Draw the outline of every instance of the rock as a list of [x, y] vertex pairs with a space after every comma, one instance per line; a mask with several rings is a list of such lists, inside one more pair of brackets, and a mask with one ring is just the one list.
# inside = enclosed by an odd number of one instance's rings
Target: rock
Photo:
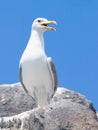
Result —
[[35, 102], [31, 97], [26, 94], [20, 84], [18, 83], [19, 84], [7, 85], [1, 85], [0, 88], [0, 127], [1, 129], [0, 130], [98, 130], [98, 121], [97, 114], [91, 102], [92, 101], [87, 100], [84, 96], [78, 93], [76, 93], [70, 90], [68, 90], [64, 88], [58, 88], [57, 91], [54, 96], [53, 99], [49, 105], [45, 108], [34, 108], [36, 107], [36, 103]]
[[63, 88], [58, 88], [58, 89], [53, 98], [53, 101], [56, 101], [54, 102], [59, 101], [63, 99], [67, 101], [74, 102], [81, 104], [88, 107], [89, 108], [93, 111], [96, 112], [95, 108], [93, 106], [92, 102], [90, 101], [84, 96], [80, 94], [70, 90]]
[[35, 106], [36, 108], [36, 102], [28, 95], [27, 95], [20, 84], [21, 83], [16, 83], [18, 84], [6, 85], [0, 85], [0, 117], [8, 116], [12, 116], [20, 113], [26, 111], [33, 109]]

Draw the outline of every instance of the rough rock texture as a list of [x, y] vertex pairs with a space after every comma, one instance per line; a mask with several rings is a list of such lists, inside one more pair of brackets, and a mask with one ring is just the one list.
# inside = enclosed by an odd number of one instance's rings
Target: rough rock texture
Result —
[[17, 84], [7, 85], [0, 85], [0, 117], [9, 116], [15, 115], [25, 111], [33, 109], [35, 106], [36, 108], [36, 104], [35, 102], [30, 96], [25, 93], [22, 87], [18, 82]]
[[98, 120], [96, 112], [91, 102], [84, 97], [83, 95], [73, 92], [73, 91], [62, 88], [58, 88], [56, 93], [53, 98], [52, 102], [45, 108], [35, 108], [36, 106], [36, 104], [34, 100], [29, 96], [25, 93], [21, 85], [18, 83], [19, 84], [7, 85], [1, 85], [0, 88], [0, 130], [98, 130]]

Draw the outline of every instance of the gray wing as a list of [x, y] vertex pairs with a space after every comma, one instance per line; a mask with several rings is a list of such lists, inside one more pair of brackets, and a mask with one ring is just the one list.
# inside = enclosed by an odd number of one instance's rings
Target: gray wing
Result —
[[19, 73], [20, 81], [25, 91], [28, 93], [28, 92], [23, 82], [22, 73], [22, 64], [20, 64], [19, 67]]
[[49, 70], [53, 81], [54, 93], [56, 91], [57, 87], [58, 79], [56, 69], [54, 64], [50, 56], [49, 58], [48, 56], [47, 61]]
[[[24, 89], [26, 93], [28, 93], [29, 96], [29, 93], [25, 86], [23, 82], [22, 69], [22, 64], [20, 64], [19, 67], [19, 75], [21, 84]], [[35, 97], [34, 97], [30, 95], [35, 102], [37, 102], [36, 98], [35, 93], [34, 94]]]

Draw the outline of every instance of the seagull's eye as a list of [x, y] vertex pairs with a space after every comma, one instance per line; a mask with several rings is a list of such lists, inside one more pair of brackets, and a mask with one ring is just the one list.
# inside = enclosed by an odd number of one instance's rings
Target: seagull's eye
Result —
[[42, 20], [38, 20], [39, 24], [41, 21]]

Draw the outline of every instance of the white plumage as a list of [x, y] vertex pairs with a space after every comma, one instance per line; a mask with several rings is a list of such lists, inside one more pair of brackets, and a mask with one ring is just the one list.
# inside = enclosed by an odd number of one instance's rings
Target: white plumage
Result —
[[49, 103], [52, 98], [57, 87], [57, 76], [54, 64], [53, 63], [51, 58], [46, 56], [45, 50], [44, 47], [44, 40], [43, 35], [44, 31], [49, 30], [55, 30], [54, 28], [47, 26], [50, 24], [56, 24], [56, 22], [54, 21], [48, 21], [47, 19], [43, 18], [38, 18], [36, 19], [35, 19], [32, 25], [32, 29], [30, 38], [26, 48], [20, 60], [19, 71], [20, 69], [20, 80], [25, 90], [31, 97], [35, 99], [39, 106], [45, 106]]

